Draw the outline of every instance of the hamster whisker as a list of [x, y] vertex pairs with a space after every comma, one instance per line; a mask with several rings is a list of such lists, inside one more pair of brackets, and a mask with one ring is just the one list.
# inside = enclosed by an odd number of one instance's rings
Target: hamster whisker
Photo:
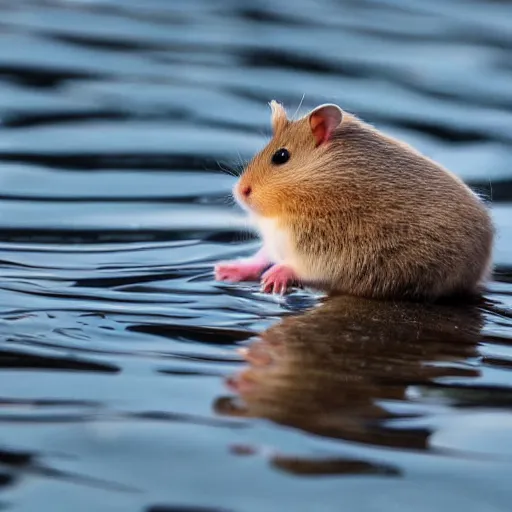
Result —
[[235, 206], [236, 204], [236, 202], [233, 197], [232, 194], [227, 194], [222, 196], [221, 196], [225, 204], [229, 206]]
[[298, 106], [295, 112], [292, 117], [293, 120], [296, 120], [296, 117], [300, 109], [301, 108], [305, 98], [305, 93], [303, 93], [302, 97]]
[[216, 162], [220, 170], [226, 174], [230, 175], [231, 176], [237, 178], [240, 176], [238, 174], [237, 176], [236, 170], [232, 169], [233, 168], [224, 167], [220, 162]]
[[239, 172], [239, 177], [243, 171], [244, 168], [246, 167], [247, 163], [242, 157], [239, 151], [237, 149], [238, 160], [239, 158], [239, 163], [241, 167], [240, 171]]

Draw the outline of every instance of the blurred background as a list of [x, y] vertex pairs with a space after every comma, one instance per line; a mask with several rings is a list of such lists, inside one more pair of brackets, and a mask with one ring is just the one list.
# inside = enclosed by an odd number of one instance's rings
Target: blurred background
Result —
[[[186, 0], [0, 0], [0, 506], [10, 511], [260, 511], [408, 510], [411, 499], [415, 510], [508, 510], [509, 499], [511, 383], [512, 147], [512, 2], [504, 0]], [[219, 414], [215, 404], [226, 392], [225, 379], [243, 363], [235, 348], [262, 330], [317, 303], [317, 297], [300, 291], [283, 300], [259, 295], [257, 285], [214, 284], [211, 271], [215, 260], [236, 257], [254, 249], [256, 243], [229, 197], [235, 173], [269, 139], [271, 98], [302, 113], [322, 102], [334, 102], [383, 130], [406, 141], [452, 170], [490, 201], [498, 230], [495, 278], [489, 289], [474, 350], [457, 352], [449, 378], [443, 374], [442, 386], [465, 390], [464, 400], [439, 392], [412, 403], [409, 395], [386, 396], [387, 404], [400, 418], [391, 437], [401, 439], [404, 423], [415, 432], [448, 432], [442, 441], [446, 450], [504, 455], [500, 462], [410, 453], [408, 442], [386, 441], [389, 451], [373, 447], [378, 435], [332, 439], [289, 420], [285, 426], [235, 414]], [[299, 451], [304, 456], [349, 457], [341, 466], [291, 468]], [[498, 411], [461, 417], [461, 403], [475, 411], [492, 403]], [[372, 354], [352, 353], [348, 369], [362, 366]], [[270, 464], [282, 452], [294, 455], [291, 462]], [[367, 390], [370, 402], [378, 397]]]

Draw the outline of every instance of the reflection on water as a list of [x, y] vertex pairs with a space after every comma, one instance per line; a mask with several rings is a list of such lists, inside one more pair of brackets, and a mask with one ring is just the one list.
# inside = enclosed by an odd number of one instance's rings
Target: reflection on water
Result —
[[[310, 312], [286, 318], [262, 333], [244, 352], [249, 366], [228, 380], [229, 387], [242, 399], [242, 403], [226, 397], [217, 401], [216, 408], [221, 414], [248, 417], [262, 417], [315, 434], [373, 445], [419, 450], [430, 450], [428, 439], [432, 432], [430, 428], [419, 428], [417, 419], [426, 415], [428, 408], [417, 407], [405, 408], [399, 403], [420, 402], [436, 390], [444, 405], [458, 406], [457, 397], [450, 394], [452, 386], [436, 384], [439, 379], [456, 378], [470, 381], [480, 375], [478, 368], [461, 362], [476, 357], [483, 319], [478, 307], [429, 306], [363, 300], [349, 297], [337, 297], [329, 300]], [[341, 458], [336, 465], [331, 460], [317, 462], [279, 458], [276, 462], [280, 467], [297, 472], [331, 472], [337, 468], [341, 474], [371, 469], [361, 461], [352, 467]], [[396, 420], [415, 418], [413, 425], [402, 424], [395, 428]]]
[[[512, 452], [512, 300], [512, 173], [512, 68], [510, 64], [512, 3], [483, 0], [387, 0], [266, 2], [135, 0], [0, 0], [0, 508], [11, 510], [116, 511], [330, 512], [344, 507], [352, 511], [509, 511]], [[273, 98], [305, 111], [322, 102], [335, 102], [446, 165], [492, 202], [492, 212], [498, 228], [494, 278], [482, 303], [464, 309], [451, 305], [432, 307], [360, 301], [350, 298], [328, 300], [299, 291], [283, 299], [261, 295], [256, 284], [231, 285], [213, 282], [212, 263], [251, 253], [257, 245], [229, 197], [235, 169], [264, 145], [270, 127], [267, 102]]]

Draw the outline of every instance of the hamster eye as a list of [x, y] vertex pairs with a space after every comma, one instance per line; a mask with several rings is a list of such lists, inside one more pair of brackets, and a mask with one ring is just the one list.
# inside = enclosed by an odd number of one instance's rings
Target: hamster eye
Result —
[[290, 159], [290, 155], [289, 151], [285, 148], [281, 148], [276, 151], [272, 157], [272, 163], [276, 165], [281, 165], [285, 163]]

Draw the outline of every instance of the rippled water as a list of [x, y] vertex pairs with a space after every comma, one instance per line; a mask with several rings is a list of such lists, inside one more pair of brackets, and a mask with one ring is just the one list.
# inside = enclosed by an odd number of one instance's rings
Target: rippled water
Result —
[[[0, 1], [0, 333], [0, 508], [23, 511], [248, 511], [509, 511], [512, 461], [512, 3], [504, 1], [334, 0], [267, 1], [77, 0]], [[331, 301], [301, 292], [282, 299], [260, 295], [256, 284], [228, 285], [213, 282], [212, 263], [252, 251], [256, 243], [247, 233], [244, 219], [228, 200], [234, 178], [228, 173], [262, 146], [269, 131], [269, 99], [276, 98], [295, 110], [304, 95], [303, 110], [333, 100], [390, 133], [399, 136], [454, 170], [477, 190], [492, 199], [498, 231], [495, 278], [482, 305], [429, 307], [341, 298]]]

